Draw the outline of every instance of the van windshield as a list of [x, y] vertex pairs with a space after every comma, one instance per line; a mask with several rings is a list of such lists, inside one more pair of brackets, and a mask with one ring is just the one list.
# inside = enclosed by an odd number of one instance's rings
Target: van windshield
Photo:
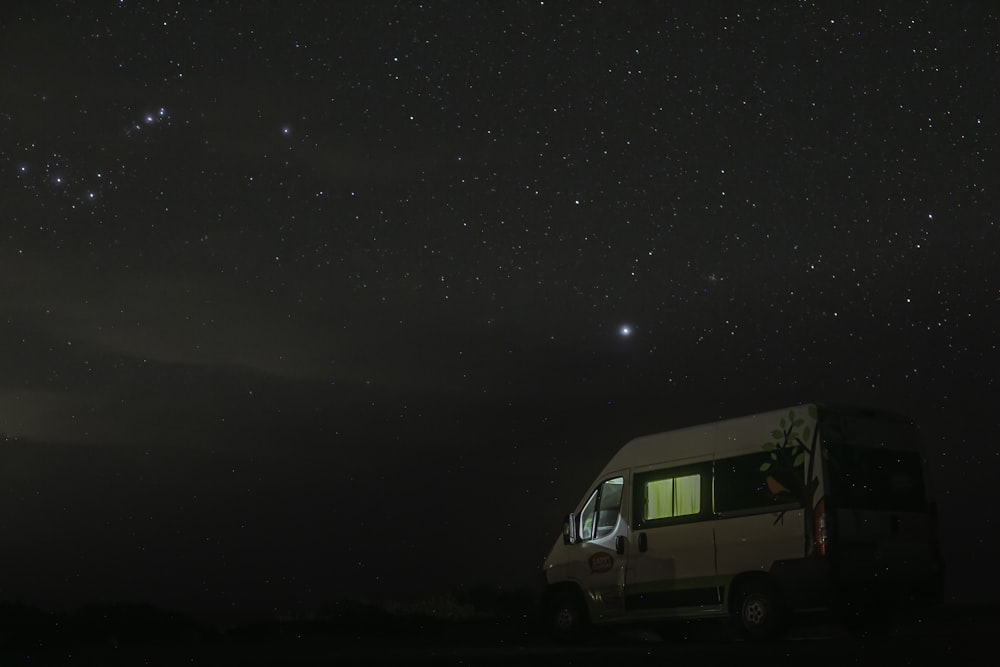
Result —
[[824, 443], [831, 500], [840, 508], [888, 511], [925, 511], [927, 506], [922, 461], [917, 445], [917, 434], [915, 426], [910, 420], [894, 415], [868, 411], [835, 410], [823, 412], [820, 425]]

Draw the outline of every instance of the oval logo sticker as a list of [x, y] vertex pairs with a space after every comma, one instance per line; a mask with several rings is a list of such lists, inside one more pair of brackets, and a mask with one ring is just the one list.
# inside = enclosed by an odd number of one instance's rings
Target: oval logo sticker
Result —
[[592, 573], [600, 573], [610, 571], [612, 568], [614, 563], [614, 559], [608, 552], [597, 552], [589, 557], [589, 565]]

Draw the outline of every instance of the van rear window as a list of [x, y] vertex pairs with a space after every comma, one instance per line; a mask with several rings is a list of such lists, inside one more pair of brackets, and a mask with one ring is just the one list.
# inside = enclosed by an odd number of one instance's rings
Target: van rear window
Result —
[[926, 509], [926, 499], [922, 464], [919, 454], [913, 450], [905, 451], [847, 445], [828, 445], [828, 469], [831, 497], [840, 508], [891, 511], [922, 511]]

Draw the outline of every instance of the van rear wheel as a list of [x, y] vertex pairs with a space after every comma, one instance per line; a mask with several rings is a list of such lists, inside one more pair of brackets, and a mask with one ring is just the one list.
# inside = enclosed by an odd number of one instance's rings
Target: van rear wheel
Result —
[[780, 599], [775, 588], [767, 582], [762, 580], [748, 582], [740, 588], [736, 611], [742, 632], [747, 639], [762, 640], [776, 638], [784, 631], [785, 614]]

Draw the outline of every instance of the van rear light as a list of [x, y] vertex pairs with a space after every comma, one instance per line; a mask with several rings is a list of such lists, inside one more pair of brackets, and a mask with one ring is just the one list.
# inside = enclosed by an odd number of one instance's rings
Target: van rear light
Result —
[[827, 556], [828, 529], [827, 516], [825, 508], [825, 499], [821, 499], [815, 507], [814, 514], [814, 539], [815, 553], [821, 556]]

